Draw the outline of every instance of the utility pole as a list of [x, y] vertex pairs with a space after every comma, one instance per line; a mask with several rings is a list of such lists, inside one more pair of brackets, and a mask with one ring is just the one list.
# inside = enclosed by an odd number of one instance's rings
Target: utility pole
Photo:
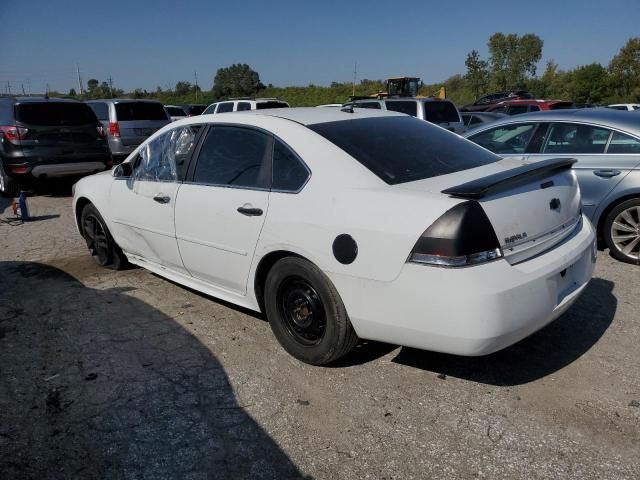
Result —
[[23, 96], [26, 96], [24, 85], [24, 83], [22, 83], [21, 86]]
[[48, 82], [46, 85], [46, 95], [48, 98], [50, 90], [50, 85]]
[[80, 64], [76, 63], [77, 73], [77, 77], [79, 89], [79, 94], [82, 95], [83, 95], [83, 88], [81, 76], [80, 72], [79, 65]]
[[357, 60], [354, 64], [354, 72], [353, 83], [352, 96], [355, 96], [355, 89], [357, 74]]
[[111, 75], [108, 79], [108, 82], [110, 90], [110, 96], [113, 97], [113, 87], [112, 85], [113, 83]]
[[198, 101], [198, 89], [199, 91], [198, 80], [197, 71], [194, 71], [195, 81], [195, 90], [196, 104]]
[[7, 82], [7, 92], [10, 96], [11, 94], [11, 87], [9, 79]]

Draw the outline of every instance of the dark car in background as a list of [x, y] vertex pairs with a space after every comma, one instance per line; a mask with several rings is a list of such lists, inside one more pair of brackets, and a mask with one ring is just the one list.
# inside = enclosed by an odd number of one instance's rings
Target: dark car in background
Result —
[[185, 111], [187, 114], [187, 116], [193, 116], [202, 114], [207, 107], [207, 105], [203, 104], [185, 104], [187, 105], [182, 105], [182, 107]]
[[93, 112], [86, 104], [75, 100], [40, 97], [0, 97], [0, 193], [7, 196], [17, 196], [21, 187], [29, 186], [34, 180], [96, 173], [111, 168], [112, 160], [105, 136], [105, 131]]
[[484, 96], [475, 101], [474, 103], [465, 105], [459, 109], [462, 111], [485, 111], [496, 103], [506, 99], [531, 99], [535, 97], [532, 94], [525, 90], [511, 90], [509, 91], [496, 92]]
[[106, 131], [109, 147], [115, 160], [121, 161], [147, 138], [165, 125], [172, 121], [161, 102], [146, 100], [118, 99], [89, 100], [87, 103], [102, 124]]

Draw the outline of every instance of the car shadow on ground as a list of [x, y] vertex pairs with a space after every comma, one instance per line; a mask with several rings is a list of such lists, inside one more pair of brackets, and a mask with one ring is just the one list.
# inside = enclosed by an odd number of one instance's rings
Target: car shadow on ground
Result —
[[88, 288], [73, 277], [51, 266], [28, 262], [0, 262], [0, 449], [0, 471], [8, 478], [305, 478], [275, 442], [250, 416], [250, 406], [239, 404], [223, 368], [211, 351], [187, 330], [160, 311], [117, 288], [102, 290]]
[[506, 349], [487, 356], [479, 357], [464, 357], [424, 351], [403, 347], [393, 362], [432, 372], [481, 383], [499, 386], [512, 386], [528, 383], [552, 374], [575, 361], [587, 352], [602, 337], [613, 320], [617, 307], [617, 300], [612, 292], [614, 283], [600, 278], [594, 278], [574, 305], [558, 319], [531, 336]]

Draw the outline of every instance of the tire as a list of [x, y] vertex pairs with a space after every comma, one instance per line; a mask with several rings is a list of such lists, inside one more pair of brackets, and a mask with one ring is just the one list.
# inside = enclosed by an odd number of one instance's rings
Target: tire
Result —
[[3, 166], [1, 158], [0, 161], [0, 194], [7, 197], [14, 198], [19, 196], [20, 191], [20, 187], [18, 182], [13, 178], [8, 176], [5, 172]]
[[116, 270], [122, 270], [128, 266], [128, 262], [125, 255], [113, 239], [107, 227], [105, 222], [93, 204], [87, 204], [82, 211], [81, 216], [81, 231], [91, 255], [98, 265]]
[[623, 202], [616, 206], [610, 211], [605, 220], [602, 233], [606, 244], [610, 251], [611, 256], [620, 261], [636, 265], [640, 265], [640, 198], [635, 198]]
[[266, 314], [274, 334], [279, 342], [287, 352], [300, 361], [313, 365], [323, 365], [333, 362], [346, 354], [356, 345], [358, 338], [352, 326], [340, 296], [331, 282], [320, 269], [308, 261], [297, 257], [285, 257], [277, 262], [268, 273], [264, 290], [264, 301]]

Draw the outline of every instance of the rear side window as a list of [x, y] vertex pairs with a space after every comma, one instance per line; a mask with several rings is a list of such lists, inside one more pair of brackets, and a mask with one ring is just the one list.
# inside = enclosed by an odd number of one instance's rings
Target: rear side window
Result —
[[256, 188], [267, 188], [269, 183], [268, 172], [270, 151], [268, 147], [270, 143], [270, 137], [255, 130], [231, 127], [215, 127], [210, 129], [200, 151], [194, 174], [194, 182], [211, 185]]
[[122, 121], [153, 120], [167, 120], [167, 115], [162, 104], [149, 102], [122, 102], [115, 105], [117, 120]]
[[610, 134], [609, 130], [602, 128], [579, 124], [557, 123], [551, 125], [543, 151], [545, 153], [580, 154], [587, 154], [591, 153], [595, 154], [604, 153], [605, 148]]
[[274, 147], [273, 159], [272, 190], [288, 192], [297, 192], [306, 182], [309, 176], [309, 172], [298, 157], [288, 148], [276, 139]]
[[86, 105], [88, 105], [93, 111], [98, 119], [102, 121], [106, 121], [109, 119], [108, 104], [104, 103], [90, 103]]
[[199, 115], [203, 113], [207, 107], [204, 105], [192, 105], [186, 107], [187, 113], [192, 116], [195, 115]]
[[238, 102], [237, 106], [236, 111], [246, 111], [251, 110], [251, 104], [247, 102]]
[[417, 103], [414, 101], [387, 101], [386, 106], [387, 110], [402, 113], [416, 117], [417, 115]]
[[525, 124], [505, 125], [481, 132], [477, 134], [470, 136], [469, 139], [487, 149], [498, 154], [523, 154], [536, 127], [535, 123], [527, 123]]
[[435, 124], [454, 122], [459, 122], [460, 120], [458, 112], [454, 105], [449, 102], [423, 102], [425, 111], [425, 119]]
[[216, 113], [223, 113], [232, 112], [233, 110], [233, 106], [234, 106], [233, 102], [226, 102], [218, 104], [218, 109], [217, 107]]
[[45, 126], [69, 126], [93, 124], [97, 124], [97, 118], [91, 109], [85, 103], [42, 102], [44, 103], [30, 103], [18, 104], [16, 107], [16, 120], [27, 124]]
[[618, 132], [614, 132], [611, 138], [607, 151], [607, 153], [612, 154], [640, 154], [640, 141], [637, 139], [627, 135]]
[[346, 152], [385, 182], [392, 185], [448, 174], [492, 163], [499, 160], [498, 156], [484, 150], [454, 134], [442, 130], [418, 119], [403, 117], [380, 117], [315, 124], [308, 127]]
[[260, 110], [263, 109], [284, 108], [288, 108], [289, 106], [286, 102], [276, 101], [265, 101], [263, 102], [257, 102], [256, 107], [256, 109]]

